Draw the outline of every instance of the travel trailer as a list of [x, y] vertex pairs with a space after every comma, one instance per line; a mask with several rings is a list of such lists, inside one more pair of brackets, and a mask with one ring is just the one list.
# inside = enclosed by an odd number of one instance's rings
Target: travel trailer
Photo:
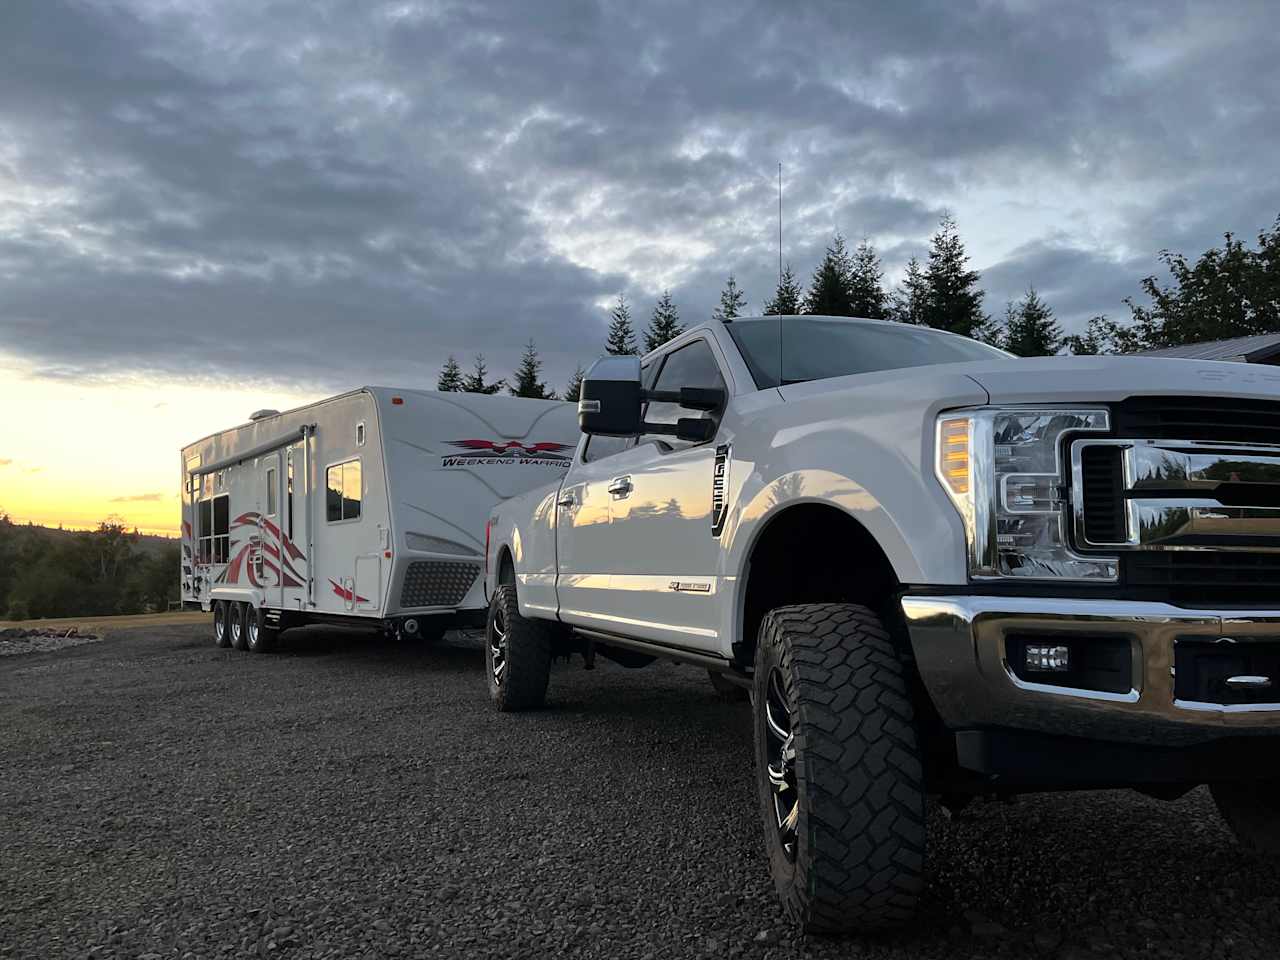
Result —
[[497, 502], [562, 478], [579, 439], [575, 406], [561, 402], [380, 387], [366, 387], [287, 412], [259, 411], [247, 423], [194, 442], [182, 450], [182, 596], [185, 606], [213, 612], [216, 643], [254, 651], [266, 650], [281, 630], [310, 623], [376, 624], [397, 633], [431, 640], [451, 628], [482, 624], [486, 605], [483, 573], [487, 516]]

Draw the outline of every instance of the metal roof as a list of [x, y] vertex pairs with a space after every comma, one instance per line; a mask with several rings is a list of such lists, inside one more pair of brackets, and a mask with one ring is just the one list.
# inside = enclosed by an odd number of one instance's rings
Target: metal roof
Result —
[[1137, 355], [1155, 357], [1250, 362], [1259, 362], [1280, 353], [1280, 333], [1241, 337], [1146, 351], [1142, 351]]

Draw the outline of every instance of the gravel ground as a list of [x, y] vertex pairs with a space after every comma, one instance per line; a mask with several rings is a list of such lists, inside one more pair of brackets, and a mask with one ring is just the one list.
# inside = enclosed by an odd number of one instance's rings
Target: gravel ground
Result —
[[0, 656], [10, 656], [35, 652], [49, 652], [72, 646], [101, 641], [101, 636], [90, 634], [82, 634], [71, 630], [65, 631], [27, 630], [20, 628], [0, 629]]
[[748, 710], [716, 701], [704, 674], [670, 665], [631, 672], [603, 662], [594, 673], [558, 664], [548, 711], [512, 717], [491, 713], [485, 698], [479, 646], [459, 641], [425, 649], [334, 631], [289, 634], [279, 655], [258, 656], [213, 648], [204, 626], [113, 631], [103, 643], [6, 659], [0, 678], [0, 957], [309, 957], [1056, 957], [1273, 958], [1280, 954], [1280, 870], [1237, 851], [1202, 789], [1171, 805], [1127, 793], [1091, 793], [980, 805], [959, 820], [932, 814], [930, 882], [919, 924], [893, 938], [800, 939], [782, 922], [764, 860], [752, 785]]

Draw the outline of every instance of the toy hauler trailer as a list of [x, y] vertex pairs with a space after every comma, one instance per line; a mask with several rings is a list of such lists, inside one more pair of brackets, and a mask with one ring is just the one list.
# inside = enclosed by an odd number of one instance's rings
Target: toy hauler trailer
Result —
[[486, 605], [483, 573], [487, 516], [497, 502], [562, 478], [580, 436], [572, 403], [378, 387], [366, 387], [287, 412], [261, 411], [250, 422], [194, 442], [182, 450], [182, 598], [185, 606], [213, 612], [216, 643], [261, 652], [286, 628], [315, 623], [366, 624], [431, 640], [452, 628], [482, 624]]

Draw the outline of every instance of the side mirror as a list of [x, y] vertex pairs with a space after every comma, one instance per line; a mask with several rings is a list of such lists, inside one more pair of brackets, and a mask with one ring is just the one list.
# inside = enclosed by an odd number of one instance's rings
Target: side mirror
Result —
[[586, 434], [622, 437], [639, 436], [642, 432], [642, 396], [640, 359], [633, 356], [606, 356], [596, 361], [583, 377], [578, 408], [578, 418], [581, 431]]
[[679, 418], [675, 430], [676, 439], [698, 443], [703, 443], [712, 439], [716, 431], [716, 422], [706, 418]]

